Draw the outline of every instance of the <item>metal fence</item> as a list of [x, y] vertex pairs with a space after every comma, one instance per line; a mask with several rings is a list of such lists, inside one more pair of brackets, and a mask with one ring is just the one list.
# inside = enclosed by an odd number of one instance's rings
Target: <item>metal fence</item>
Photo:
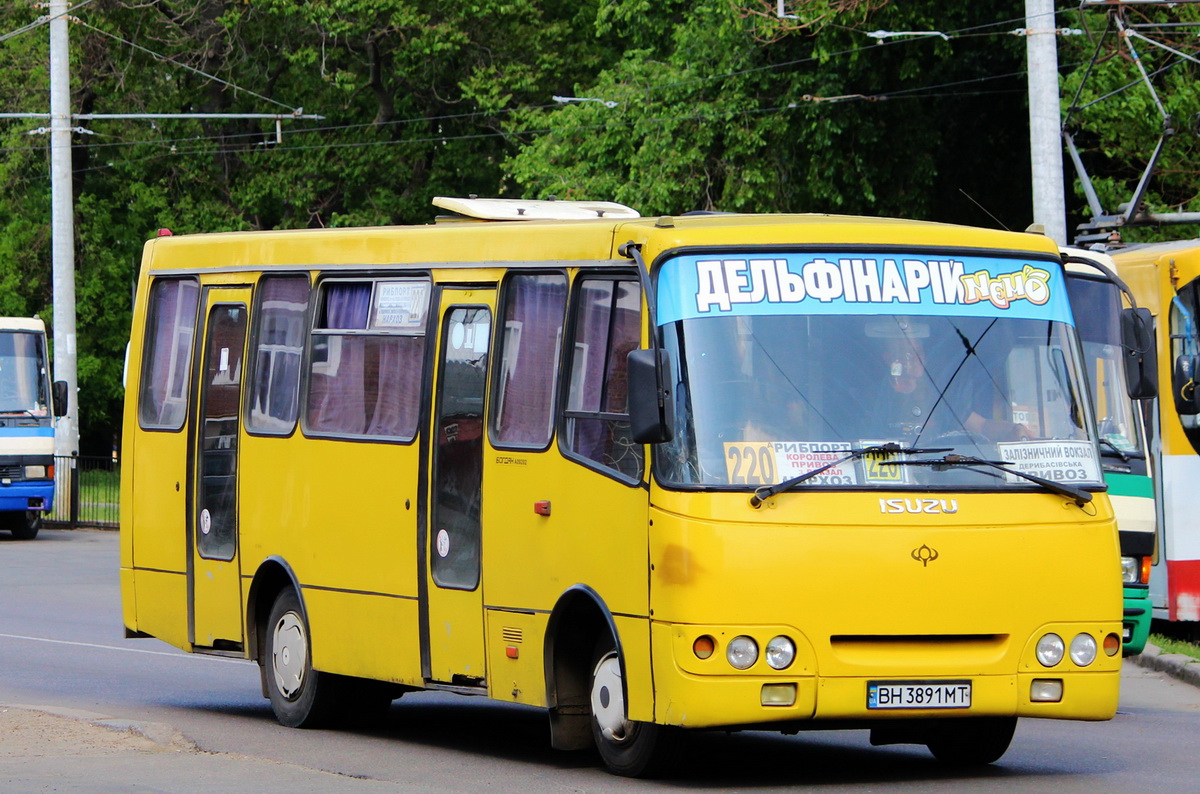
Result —
[[55, 492], [53, 510], [43, 516], [43, 523], [53, 526], [118, 528], [119, 524], [120, 464], [108, 457], [96, 456], [55, 456]]

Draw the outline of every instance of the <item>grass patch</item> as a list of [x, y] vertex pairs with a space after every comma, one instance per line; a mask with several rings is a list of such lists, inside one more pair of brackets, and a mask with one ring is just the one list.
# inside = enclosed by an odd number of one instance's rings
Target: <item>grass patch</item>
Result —
[[1200, 644], [1183, 640], [1176, 639], [1159, 634], [1152, 633], [1149, 638], [1150, 642], [1162, 649], [1163, 653], [1174, 653], [1187, 655], [1200, 661]]

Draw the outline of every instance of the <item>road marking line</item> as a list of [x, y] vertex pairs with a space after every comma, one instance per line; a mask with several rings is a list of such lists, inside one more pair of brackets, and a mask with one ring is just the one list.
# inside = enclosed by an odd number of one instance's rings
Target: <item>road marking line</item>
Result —
[[0, 633], [0, 638], [65, 645], [123, 652], [166, 656], [174, 658], [188, 658], [239, 664], [245, 664], [251, 660], [238, 659], [200, 654], [193, 654], [180, 651], [173, 652], [157, 651], [134, 648], [127, 648], [93, 643], [59, 640], [46, 638]]

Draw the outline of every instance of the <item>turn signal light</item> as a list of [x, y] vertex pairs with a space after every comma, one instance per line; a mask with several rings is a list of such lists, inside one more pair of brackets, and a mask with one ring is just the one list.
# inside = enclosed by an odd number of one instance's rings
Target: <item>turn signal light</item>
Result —
[[1114, 656], [1121, 650], [1121, 639], [1116, 633], [1110, 633], [1105, 636], [1103, 643], [1103, 649], [1107, 656]]
[[703, 660], [711, 657], [715, 650], [715, 641], [711, 636], [703, 635], [695, 640], [693, 644], [693, 651], [696, 657]]
[[1141, 562], [1140, 583], [1145, 584], [1149, 584], [1152, 564], [1152, 558], [1148, 556], [1142, 558]]

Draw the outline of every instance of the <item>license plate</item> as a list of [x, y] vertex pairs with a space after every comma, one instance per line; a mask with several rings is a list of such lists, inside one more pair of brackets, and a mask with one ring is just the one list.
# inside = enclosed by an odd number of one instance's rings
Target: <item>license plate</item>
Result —
[[868, 683], [867, 700], [867, 709], [959, 709], [970, 708], [972, 689], [970, 681], [877, 681]]

